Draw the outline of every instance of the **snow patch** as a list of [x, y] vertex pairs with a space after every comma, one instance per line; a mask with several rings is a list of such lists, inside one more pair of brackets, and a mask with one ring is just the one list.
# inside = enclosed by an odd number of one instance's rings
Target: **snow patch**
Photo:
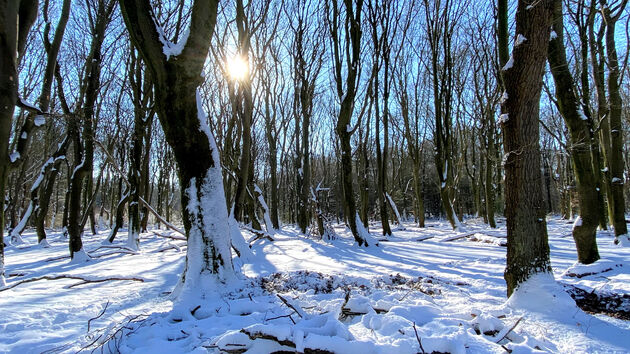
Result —
[[10, 162], [13, 163], [19, 159], [20, 157], [20, 153], [16, 151], [14, 152], [12, 152], [9, 156]]
[[82, 248], [78, 251], [73, 253], [73, 257], [70, 261], [69, 263], [72, 264], [82, 264], [91, 260], [90, 256], [87, 253], [84, 248]]
[[37, 115], [34, 119], [34, 121], [33, 122], [36, 127], [40, 127], [44, 125], [46, 121], [44, 116], [40, 115]]
[[547, 315], [564, 317], [567, 314], [571, 314], [580, 311], [576, 306], [574, 301], [560, 286], [555, 280], [551, 273], [538, 273], [532, 275], [529, 279], [517, 287], [506, 303], [508, 307]]

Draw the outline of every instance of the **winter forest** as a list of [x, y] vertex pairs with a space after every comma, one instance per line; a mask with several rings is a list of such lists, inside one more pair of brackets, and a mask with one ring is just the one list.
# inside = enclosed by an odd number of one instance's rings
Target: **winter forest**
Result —
[[625, 0], [0, 0], [0, 194], [5, 198], [0, 219], [0, 353], [187, 353], [431, 353], [630, 352], [630, 240], [628, 232], [630, 141], [630, 7]]

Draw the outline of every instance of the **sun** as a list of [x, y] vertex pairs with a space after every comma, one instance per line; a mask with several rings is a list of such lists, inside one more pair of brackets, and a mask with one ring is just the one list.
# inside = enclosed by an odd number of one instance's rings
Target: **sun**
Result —
[[248, 76], [249, 71], [248, 64], [246, 59], [240, 56], [235, 56], [227, 60], [227, 71], [230, 78], [237, 81], [241, 81], [245, 80]]

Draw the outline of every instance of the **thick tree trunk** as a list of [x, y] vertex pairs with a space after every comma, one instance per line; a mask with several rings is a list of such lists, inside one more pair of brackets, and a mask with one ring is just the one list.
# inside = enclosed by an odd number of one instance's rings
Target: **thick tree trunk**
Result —
[[165, 56], [153, 18], [150, 0], [120, 0], [121, 10], [132, 41], [141, 53], [153, 80], [157, 113], [168, 143], [172, 147], [178, 167], [181, 193], [183, 221], [188, 243], [185, 268], [175, 292], [183, 299], [188, 297], [203, 298], [209, 293], [218, 291], [217, 286], [235, 278], [230, 248], [230, 230], [218, 148], [208, 125], [197, 88], [202, 82], [201, 74], [216, 21], [218, 1], [194, 1], [190, 19], [190, 34], [181, 52], [169, 58]]
[[[508, 296], [520, 285], [536, 273], [551, 272], [543, 193], [539, 141], [539, 103], [550, 32], [553, 7], [553, 0], [542, 0], [530, 5], [530, 1], [519, 0], [516, 15], [516, 32], [519, 44], [514, 47], [511, 58], [503, 68], [503, 76], [507, 97], [503, 104], [502, 110], [507, 116], [502, 117], [505, 157], [505, 208], [508, 243], [505, 277]], [[507, 16], [507, 9], [499, 8], [499, 16]]]

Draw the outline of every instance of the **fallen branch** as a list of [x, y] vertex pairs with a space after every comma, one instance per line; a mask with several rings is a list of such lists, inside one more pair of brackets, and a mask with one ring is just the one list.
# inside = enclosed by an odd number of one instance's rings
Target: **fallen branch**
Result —
[[478, 232], [470, 232], [472, 233], [467, 233], [462, 235], [458, 235], [445, 238], [439, 241], [442, 242], [448, 242], [453, 241], [464, 238], [469, 237], [473, 235]]
[[265, 320], [265, 321], [269, 321], [278, 319], [283, 318], [287, 318], [287, 317], [291, 320], [293, 324], [297, 324], [296, 323], [291, 316], [292, 316], [292, 314], [296, 312], [294, 312], [290, 314], [284, 315], [282, 315], [266, 319]]
[[[280, 339], [276, 336], [271, 334], [260, 331], [251, 331], [245, 328], [239, 332], [246, 334], [251, 341], [255, 341], [258, 339], [269, 340], [278, 343], [279, 345], [295, 349], [297, 347], [296, 343], [288, 339]], [[331, 354], [335, 353], [326, 349], [305, 347], [302, 352], [306, 354], [310, 353], [325, 354]], [[224, 347], [225, 348], [219, 348], [222, 352], [231, 353], [244, 353], [243, 348], [240, 348], [231, 350]], [[236, 346], [241, 347], [241, 344], [228, 344], [225, 346]]]
[[125, 254], [136, 255], [139, 253], [134, 251], [122, 249], [116, 249], [108, 251], [107, 251], [100, 254], [95, 254], [89, 253], [90, 258], [98, 258], [114, 254], [122, 253]]
[[270, 234], [266, 232], [261, 230], [257, 230], [247, 226], [242, 226], [243, 229], [252, 233], [256, 236], [249, 240], [248, 243], [252, 243], [258, 240], [263, 239], [267, 239], [270, 241], [274, 241], [273, 237]]
[[88, 278], [80, 276], [72, 275], [65, 275], [48, 275], [42, 276], [21, 280], [17, 282], [12, 283], [2, 288], [0, 288], [0, 292], [8, 290], [16, 287], [20, 285], [41, 280], [51, 280], [68, 279], [81, 280], [81, 282], [65, 287], [70, 288], [77, 286], [83, 285], [89, 283], [97, 283], [109, 281], [135, 281], [144, 282], [144, 279], [135, 277], [119, 277], [97, 278]]
[[110, 303], [110, 301], [108, 300], [103, 309], [97, 316], [92, 318], [88, 320], [87, 332], [91, 331], [90, 330], [90, 326], [92, 321], [97, 319], [103, 316], [103, 315], [107, 309]]
[[500, 343], [502, 340], [506, 338], [508, 334], [509, 334], [513, 331], [523, 318], [524, 317], [520, 317], [512, 327], [498, 340], [497, 339], [496, 343]]
[[167, 238], [175, 240], [187, 241], [188, 240], [184, 237], [180, 236], [167, 235], [158, 233], [154, 231], [150, 231], [157, 236], [165, 238]]

